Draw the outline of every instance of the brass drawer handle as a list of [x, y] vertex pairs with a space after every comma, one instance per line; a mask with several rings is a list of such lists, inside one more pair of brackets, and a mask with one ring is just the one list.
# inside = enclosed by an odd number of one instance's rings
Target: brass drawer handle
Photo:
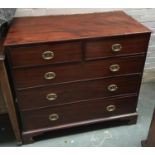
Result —
[[45, 60], [50, 60], [54, 58], [54, 52], [50, 51], [46, 51], [42, 53], [42, 58]]
[[106, 110], [109, 112], [115, 111], [116, 108], [115, 105], [110, 105], [106, 107]]
[[59, 115], [55, 113], [54, 114], [50, 114], [49, 117], [49, 121], [55, 121], [59, 119]]
[[118, 88], [119, 87], [115, 84], [111, 84], [108, 86], [108, 90], [111, 92], [113, 92], [117, 90]]
[[113, 52], [117, 52], [121, 51], [122, 47], [122, 45], [120, 44], [113, 44], [112, 46], [112, 50]]
[[46, 99], [50, 101], [53, 101], [57, 99], [57, 94], [55, 93], [49, 93], [51, 94], [47, 94]]
[[48, 72], [44, 74], [44, 78], [47, 80], [50, 80], [55, 78], [56, 76], [57, 75], [53, 72]]
[[111, 64], [109, 68], [111, 72], [116, 72], [120, 70], [120, 66], [117, 64], [112, 64], [112, 66]]

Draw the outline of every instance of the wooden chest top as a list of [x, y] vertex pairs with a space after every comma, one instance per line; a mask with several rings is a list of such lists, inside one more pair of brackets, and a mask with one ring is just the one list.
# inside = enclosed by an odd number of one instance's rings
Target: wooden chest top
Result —
[[10, 28], [4, 44], [6, 46], [21, 45], [34, 43], [38, 43], [53, 42], [60, 41], [75, 40], [93, 38], [97, 38], [111, 36], [125, 35], [132, 34], [145, 33], [150, 32], [150, 30], [142, 25], [132, 18], [123, 12], [121, 11], [114, 11], [116, 12], [96, 13], [88, 14], [68, 15], [33, 17], [16, 18], [14, 19]]

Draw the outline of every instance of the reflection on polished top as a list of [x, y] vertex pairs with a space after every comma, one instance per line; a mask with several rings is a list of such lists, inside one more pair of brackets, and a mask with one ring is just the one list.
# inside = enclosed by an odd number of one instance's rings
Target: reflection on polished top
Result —
[[80, 39], [89, 38], [120, 35], [138, 33], [150, 32], [150, 30], [142, 25], [132, 18], [123, 12], [121, 11], [117, 11], [113, 12], [97, 13], [90, 14], [66, 15], [52, 16], [32, 17], [16, 18], [14, 19], [5, 42], [5, 46], [10, 45], [26, 44], [31, 43], [52, 42], [61, 40], [75, 40]]

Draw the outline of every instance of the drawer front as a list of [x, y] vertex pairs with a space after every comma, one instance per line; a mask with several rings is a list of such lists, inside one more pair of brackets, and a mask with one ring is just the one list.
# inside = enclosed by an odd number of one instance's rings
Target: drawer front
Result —
[[136, 112], [137, 101], [137, 97], [133, 96], [135, 97], [129, 97], [110, 99], [101, 99], [86, 101], [80, 102], [77, 104], [71, 104], [63, 106], [52, 108], [44, 108], [39, 110], [23, 111], [22, 110], [23, 125], [24, 131], [36, 129], [38, 129], [50, 127], [52, 128], [56, 127], [67, 126], [78, 123], [79, 124], [85, 121], [87, 121], [91, 120], [91, 122], [94, 122], [100, 119], [108, 117], [117, 116], [119, 115], [132, 113]]
[[97, 59], [103, 58], [106, 57], [113, 57], [117, 56], [130, 55], [138, 53], [144, 53], [147, 51], [148, 43], [148, 36], [142, 35], [134, 35], [132, 36], [126, 36], [111, 38], [107, 38], [94, 41], [87, 41], [85, 47], [86, 55], [86, 60]]
[[137, 93], [139, 89], [140, 84], [141, 76], [130, 76], [126, 77], [121, 77], [106, 79], [94, 80], [79, 82], [64, 84], [49, 86], [18, 91], [18, 93], [19, 105], [21, 109], [28, 109], [40, 107], [51, 106], [59, 105], [67, 103], [74, 102], [82, 100], [86, 100], [91, 99], [100, 98], [118, 95], [121, 95], [131, 93]]
[[73, 42], [69, 43], [63, 43], [51, 44], [36, 46], [23, 47], [11, 48], [11, 50], [10, 54], [13, 67], [18, 67], [31, 66], [42, 65], [51, 64], [68, 62], [72, 62], [81, 61], [81, 43], [79, 42]]
[[121, 75], [125, 74], [138, 73], [142, 72], [144, 64], [145, 57], [143, 56], [138, 56], [140, 57], [113, 58], [109, 60], [101, 61], [90, 61], [86, 63], [82, 63], [70, 64], [59, 66], [53, 66], [53, 65], [38, 67], [29, 68], [21, 69], [15, 69], [14, 71], [15, 81], [17, 88], [22, 88], [31, 87], [39, 85], [44, 85], [60, 83], [72, 81], [83, 80], [97, 78], [112, 76]]

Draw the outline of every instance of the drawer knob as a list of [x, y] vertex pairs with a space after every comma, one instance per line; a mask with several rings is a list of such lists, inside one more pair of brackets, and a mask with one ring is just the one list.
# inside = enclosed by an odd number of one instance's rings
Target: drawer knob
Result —
[[113, 52], [117, 52], [121, 51], [122, 47], [122, 45], [120, 44], [113, 44], [112, 46], [112, 50]]
[[59, 115], [55, 113], [54, 114], [50, 114], [49, 117], [50, 122], [51, 121], [55, 121], [59, 119]]
[[119, 87], [115, 84], [111, 84], [108, 86], [108, 90], [111, 92], [113, 92], [117, 90], [118, 88]]
[[48, 99], [46, 100], [53, 101], [57, 99], [57, 94], [55, 93], [49, 93], [51, 94], [47, 94], [46, 98]]
[[44, 74], [44, 78], [47, 80], [50, 80], [55, 78], [56, 76], [57, 75], [53, 72], [48, 72]]
[[54, 58], [54, 52], [50, 51], [46, 51], [42, 53], [42, 58], [45, 60], [50, 60]]
[[111, 64], [109, 68], [111, 72], [116, 72], [120, 70], [120, 66], [117, 64], [112, 64], [112, 66]]
[[110, 105], [106, 107], [106, 110], [109, 112], [115, 111], [116, 108], [115, 105]]

